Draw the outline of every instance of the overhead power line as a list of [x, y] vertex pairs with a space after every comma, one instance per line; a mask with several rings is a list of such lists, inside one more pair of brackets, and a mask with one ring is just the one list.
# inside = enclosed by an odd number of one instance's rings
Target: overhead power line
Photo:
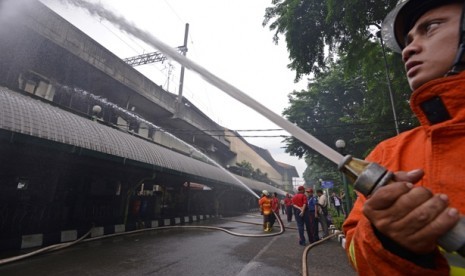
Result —
[[[347, 127], [353, 128], [358, 126], [360, 127], [378, 125], [385, 125], [393, 121], [385, 121], [381, 122], [358, 123], [345, 124], [329, 125], [315, 127], [315, 129], [327, 130], [333, 128], [349, 128]], [[174, 133], [184, 133], [182, 132], [191, 133], [205, 133], [224, 132], [226, 129], [199, 129], [195, 130], [179, 129], [163, 129], [166, 131]], [[286, 131], [283, 129], [278, 128], [276, 129], [248, 129], [230, 130], [236, 132], [257, 132], [280, 131]], [[309, 130], [304, 128], [307, 132]], [[362, 129], [358, 129], [359, 131]]]

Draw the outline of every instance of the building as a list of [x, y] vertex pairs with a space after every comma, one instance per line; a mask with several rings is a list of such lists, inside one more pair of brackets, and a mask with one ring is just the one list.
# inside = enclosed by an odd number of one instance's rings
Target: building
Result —
[[[248, 211], [256, 207], [256, 196], [263, 189], [284, 194], [283, 190], [265, 183], [230, 174], [223, 168], [238, 155], [231, 149], [230, 141], [223, 136], [212, 135], [225, 129], [214, 122], [187, 100], [177, 101], [177, 96], [166, 91], [151, 81], [38, 1], [17, 7], [16, 1], [2, 1], [0, 23], [0, 136], [0, 250], [43, 245], [62, 241], [63, 231], [72, 231], [74, 239], [94, 226], [109, 229], [109, 233], [159, 225], [189, 222], [201, 216], [228, 215]], [[35, 242], [23, 242], [34, 236], [47, 237]]]

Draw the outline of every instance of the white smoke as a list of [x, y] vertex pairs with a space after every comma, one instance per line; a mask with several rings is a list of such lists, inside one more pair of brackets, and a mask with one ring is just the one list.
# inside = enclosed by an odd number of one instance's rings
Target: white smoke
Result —
[[18, 17], [20, 17], [21, 10], [32, 1], [37, 1], [35, 0], [0, 0], [0, 28], [2, 28], [2, 26], [7, 26], [9, 22], [14, 21], [12, 20], [17, 20]]

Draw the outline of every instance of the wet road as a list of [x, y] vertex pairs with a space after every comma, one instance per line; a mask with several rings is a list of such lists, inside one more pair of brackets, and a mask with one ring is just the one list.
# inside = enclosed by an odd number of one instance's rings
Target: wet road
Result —
[[[0, 275], [142, 275], [252, 275], [257, 276], [268, 275], [302, 275], [302, 257], [305, 247], [298, 245], [298, 235], [293, 221], [283, 235], [268, 237], [238, 237], [219, 231], [200, 229], [180, 229], [158, 230], [82, 243], [66, 249], [37, 256], [24, 260], [0, 266]], [[349, 265], [343, 249], [336, 239], [331, 239], [310, 250], [307, 260], [309, 275], [356, 275]], [[238, 233], [261, 234], [261, 226], [252, 223], [260, 223], [261, 219], [260, 215], [252, 214], [239, 217], [199, 222], [199, 225], [219, 226]], [[238, 221], [251, 222], [242, 223]]]

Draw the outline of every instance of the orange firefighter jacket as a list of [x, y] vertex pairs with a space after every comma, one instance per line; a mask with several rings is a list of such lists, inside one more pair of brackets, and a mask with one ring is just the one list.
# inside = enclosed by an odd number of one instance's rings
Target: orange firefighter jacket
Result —
[[268, 196], [263, 196], [263, 197], [259, 199], [259, 203], [260, 211], [263, 212], [264, 215], [268, 215], [271, 214], [272, 210], [272, 202], [271, 198], [267, 197]]
[[[371, 162], [377, 162], [392, 172], [401, 171], [407, 171], [420, 168], [424, 170], [425, 174], [421, 181], [414, 185], [430, 188], [433, 193], [443, 193], [448, 195], [451, 207], [457, 208], [461, 214], [465, 214], [465, 72], [458, 75], [434, 80], [425, 84], [412, 93], [410, 104], [412, 109], [420, 122], [421, 126], [384, 141], [377, 146], [366, 159]], [[352, 211], [342, 227], [346, 236], [346, 250], [351, 263], [360, 275], [450, 275], [465, 275], [465, 259], [458, 256], [436, 250], [429, 261], [435, 268], [427, 268], [415, 261], [385, 248], [376, 234], [371, 224], [361, 211], [366, 199], [360, 194]]]

